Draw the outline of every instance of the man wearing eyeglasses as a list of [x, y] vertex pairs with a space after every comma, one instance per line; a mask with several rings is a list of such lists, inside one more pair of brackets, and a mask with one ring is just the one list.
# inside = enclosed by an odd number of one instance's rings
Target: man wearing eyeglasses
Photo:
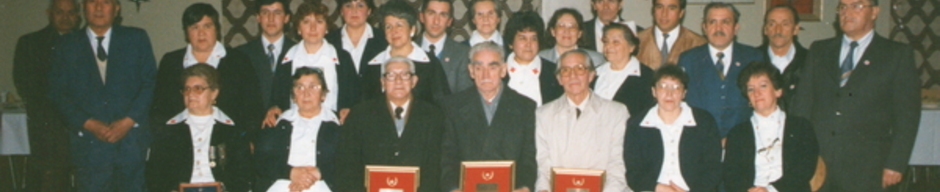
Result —
[[337, 150], [337, 170], [344, 170], [337, 173], [337, 183], [331, 187], [333, 191], [364, 191], [365, 165], [373, 165], [416, 166], [420, 167], [419, 192], [441, 191], [439, 186], [441, 163], [441, 138], [444, 119], [443, 112], [433, 104], [413, 97], [412, 90], [421, 78], [414, 73], [415, 65], [409, 57], [393, 56], [381, 65], [381, 82], [385, 97], [377, 97], [363, 102], [352, 108], [341, 131], [341, 140]]
[[559, 60], [559, 68], [555, 71], [558, 82], [563, 86], [564, 94], [559, 98], [536, 109], [536, 123], [535, 138], [537, 151], [536, 155], [538, 175], [536, 182], [536, 191], [551, 191], [552, 167], [569, 168], [593, 169], [606, 171], [603, 192], [618, 192], [631, 191], [627, 186], [625, 175], [626, 170], [623, 158], [623, 145], [626, 128], [626, 121], [630, 116], [626, 106], [621, 103], [601, 98], [592, 92], [589, 85], [596, 73], [592, 62], [587, 52], [580, 50], [573, 50], [562, 54]]
[[884, 191], [901, 180], [910, 158], [920, 119], [920, 81], [913, 59], [913, 49], [908, 45], [889, 40], [875, 33], [873, 29], [880, 9], [877, 0], [840, 0], [838, 6], [839, 27], [844, 34], [831, 38], [814, 42], [810, 48], [804, 68], [800, 72], [800, 80], [794, 103], [795, 114], [810, 118], [818, 138], [821, 156], [826, 164], [827, 177], [820, 191]]

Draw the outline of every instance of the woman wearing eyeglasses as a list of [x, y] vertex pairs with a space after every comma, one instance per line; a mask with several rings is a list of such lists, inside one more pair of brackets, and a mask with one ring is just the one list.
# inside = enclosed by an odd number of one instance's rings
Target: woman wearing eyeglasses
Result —
[[220, 73], [208, 64], [196, 64], [184, 70], [182, 74], [183, 89], [180, 91], [186, 107], [184, 110], [165, 122], [161, 122], [161, 131], [156, 133], [150, 149], [149, 158], [146, 169], [147, 186], [150, 191], [159, 192], [178, 191], [180, 183], [200, 184], [219, 183], [225, 187], [225, 191], [248, 191], [248, 182], [251, 177], [247, 175], [251, 170], [244, 169], [244, 164], [248, 159], [248, 148], [244, 145], [235, 144], [243, 141], [240, 136], [243, 132], [236, 127], [236, 122], [214, 105], [220, 89], [219, 79]]
[[742, 70], [738, 79], [738, 85], [749, 100], [754, 112], [749, 121], [744, 122], [734, 127], [727, 136], [725, 159], [723, 163], [723, 173], [724, 185], [729, 192], [749, 191], [747, 192], [776, 191], [786, 192], [793, 191], [811, 191], [809, 181], [814, 175], [817, 163], [818, 145], [812, 125], [807, 119], [795, 116], [790, 116], [780, 108], [777, 101], [782, 95], [781, 81], [782, 77], [776, 67], [768, 63], [762, 62], [756, 62], [750, 64]]
[[254, 191], [308, 191], [317, 192], [330, 191], [335, 178], [334, 173], [334, 156], [339, 140], [339, 120], [331, 109], [323, 105], [330, 90], [325, 83], [324, 72], [317, 68], [302, 67], [296, 70], [292, 78], [292, 100], [297, 106], [286, 111], [279, 117], [276, 127], [261, 130], [255, 143], [255, 167], [259, 178], [255, 184]]
[[707, 111], [689, 106], [684, 101], [688, 83], [688, 77], [680, 67], [673, 65], [665, 65], [653, 76], [654, 82], [652, 89], [652, 93], [658, 103], [643, 114], [639, 114], [629, 120], [627, 130], [624, 149], [624, 159], [627, 169], [628, 186], [634, 191], [679, 192], [690, 191], [716, 191], [717, 184], [720, 180], [721, 164], [721, 146], [716, 121]]

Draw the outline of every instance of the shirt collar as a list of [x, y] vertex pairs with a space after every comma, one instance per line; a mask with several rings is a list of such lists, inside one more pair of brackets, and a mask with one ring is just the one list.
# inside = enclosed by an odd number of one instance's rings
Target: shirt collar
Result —
[[[868, 32], [868, 33], [858, 40], [857, 39], [858, 47], [867, 47], [868, 44], [870, 44], [873, 38], [874, 34], [874, 30], [873, 29]], [[844, 47], [845, 46], [848, 47], [853, 40], [848, 37], [847, 35], [843, 35], [843, 39], [842, 43]]]
[[509, 73], [515, 73], [515, 71], [520, 70], [531, 70], [533, 74], [538, 74], [541, 72], [541, 68], [542, 66], [540, 57], [536, 55], [536, 57], [527, 65], [522, 65], [518, 63], [515, 59], [515, 53], [510, 53], [510, 54], [507, 60], [507, 66], [509, 70]]
[[717, 63], [717, 54], [718, 52], [722, 52], [725, 56], [721, 59], [723, 60], [725, 65], [730, 65], [732, 60], [731, 60], [733, 52], [734, 44], [734, 42], [730, 42], [732, 43], [724, 50], [719, 50], [710, 44], [707, 44], [709, 50], [710, 56], [713, 60], [713, 61]]
[[[402, 107], [403, 111], [401, 115], [403, 119], [405, 119], [409, 110], [410, 104], [411, 99], [409, 99], [401, 106], [399, 106], [390, 101], [388, 101], [390, 108], [392, 111], [392, 112], [398, 107]], [[394, 118], [394, 114], [392, 114], [393, 116]]]
[[320, 48], [316, 52], [311, 54], [307, 53], [306, 47], [304, 45], [304, 41], [302, 40], [292, 47], [285, 55], [281, 64], [285, 64], [292, 61], [297, 60], [302, 60], [310, 62], [308, 63], [295, 63], [295, 68], [303, 64], [316, 64], [329, 63], [331, 62], [339, 65], [337, 53], [333, 45], [328, 42], [324, 39]]
[[792, 43], [791, 43], [789, 48], [786, 54], [782, 56], [777, 56], [773, 51], [773, 49], [769, 46], [767, 46], [768, 55], [769, 55], [772, 57], [783, 57], [789, 59], [787, 60], [792, 60], [795, 55], [796, 50], [795, 47], [796, 45]]
[[471, 46], [476, 45], [474, 44], [480, 43], [486, 41], [492, 41], [497, 44], [502, 45], [503, 45], [503, 41], [501, 36], [499, 30], [495, 30], [488, 40], [487, 38], [483, 38], [481, 34], [476, 30], [474, 30], [471, 35], [469, 42]]
[[427, 36], [423, 35], [422, 36], [422, 41], [421, 48], [428, 51], [430, 50], [429, 46], [433, 44], [436, 48], [434, 53], [431, 54], [438, 55], [442, 52], [447, 36], [447, 34], [443, 34], [445, 35], [439, 39], [438, 42], [431, 43]]
[[778, 106], [771, 114], [767, 116], [763, 116], [759, 114], [755, 111], [753, 112], [753, 116], [755, 119], [756, 120], [783, 120], [781, 119], [785, 118], [785, 113], [781, 110], [782, 109]]
[[[211, 115], [213, 119], [219, 123], [225, 124], [230, 126], [234, 126], [235, 125], [233, 121], [223, 112], [219, 109], [213, 105], [212, 110], [213, 108], [213, 112]], [[183, 111], [172, 118], [166, 122], [166, 125], [173, 125], [181, 123], [186, 121], [190, 116], [188, 109], [184, 109]]]
[[[86, 34], [88, 37], [92, 45], [93, 51], [97, 52], [97, 45], [98, 47], [97, 39], [98, 35], [89, 27], [86, 27]], [[103, 47], [106, 52], [109, 52], [110, 43], [113, 26], [106, 31], [104, 35], [102, 35], [104, 38], [101, 43]]]
[[593, 91], [589, 90], [588, 91], [592, 92], [587, 94], [589, 95], [579, 104], [575, 104], [573, 100], [571, 100], [571, 98], [567, 96], [567, 94], [564, 95], [570, 107], [573, 107], [579, 109], [583, 111], [587, 109], [588, 104], [590, 101], [591, 97], [593, 97]]
[[488, 103], [493, 104], [498, 104], [499, 101], [503, 92], [503, 89], [506, 87], [500, 83], [499, 87], [496, 94], [492, 99], [488, 100], [478, 91], [478, 94], [480, 94], [481, 100], [484, 104]]
[[[221, 59], [225, 57], [227, 53], [223, 45], [217, 40], [213, 49], [209, 57], [205, 63], [206, 63], [216, 68], [218, 68]], [[188, 44], [186, 48], [186, 53], [184, 57], [183, 64], [184, 68], [194, 65], [199, 63], [199, 62], [192, 53], [192, 45]]]
[[[334, 113], [330, 109], [326, 107], [321, 107], [321, 110], [319, 114], [311, 119], [315, 122], [321, 121], [324, 122], [333, 122], [338, 124], [340, 123], [338, 119]], [[283, 120], [291, 122], [297, 121], [302, 119], [297, 108], [292, 108], [283, 112], [278, 121]]]
[[272, 44], [275, 46], [275, 51], [276, 53], [280, 51], [282, 48], [285, 37], [285, 36], [282, 32], [282, 34], [278, 39], [273, 42], [270, 42], [267, 38], [261, 37], [262, 41], [263, 49], [264, 47], [265, 52], [267, 52], [267, 47]]
[[[406, 57], [415, 62], [430, 62], [429, 56], [423, 50], [420, 46], [413, 42], [411, 42], [413, 48], [411, 53]], [[380, 53], [374, 58], [369, 62], [369, 65], [380, 65], [390, 58], [391, 58], [390, 54], [391, 48], [390, 45], [386, 50]]]
[[[373, 28], [370, 25], [366, 24], [365, 27], [364, 31], [361, 37], [362, 38], [368, 39], [373, 38], [373, 31], [372, 33]], [[345, 37], [342, 39], [349, 39], [349, 36], [347, 30], [347, 25], [344, 25], [341, 30], [341, 35]], [[365, 42], [360, 41], [360, 44]]]
[[[691, 109], [686, 102], [681, 102], [680, 107], [681, 111], [678, 117], [674, 122], [673, 125], [681, 125], [687, 127], [693, 127], [697, 125], [693, 114]], [[660, 126], [668, 126], [671, 124], [666, 124], [658, 114], [658, 104], [650, 109], [640, 124], [641, 127], [652, 128], [657, 128]]]
[[[665, 33], [669, 34], [669, 36], [673, 38], [677, 38], [681, 30], [681, 26], [676, 26], [675, 28], [668, 32]], [[662, 38], [663, 31], [658, 27], [656, 26], [654, 26], [655, 33], [656, 37], [661, 38]]]
[[[627, 64], [622, 71], [624, 71], [627, 75], [628, 76], [637, 76], [637, 77], [641, 76], [641, 69], [640, 65], [641, 65], [636, 57], [632, 56], [631, 55], [630, 62], [629, 60]], [[610, 67], [612, 72], [613, 71], [611, 67], [609, 66], [611, 66], [610, 62], [606, 62], [609, 69]]]

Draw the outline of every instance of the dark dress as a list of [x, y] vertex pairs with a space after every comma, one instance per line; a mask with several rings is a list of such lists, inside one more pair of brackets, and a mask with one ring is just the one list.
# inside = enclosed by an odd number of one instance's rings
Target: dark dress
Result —
[[[291, 148], [291, 135], [294, 129], [292, 122], [281, 119], [274, 128], [268, 128], [260, 130], [255, 144], [254, 163], [258, 177], [254, 185], [253, 191], [267, 191], [274, 182], [279, 179], [290, 179], [290, 173], [292, 166], [288, 165], [288, 160]], [[335, 122], [329, 122], [325, 121], [321, 123], [317, 136], [317, 142], [316, 149], [296, 149], [299, 150], [315, 150], [317, 154], [317, 168], [321, 171], [322, 180], [326, 182], [331, 188], [335, 189], [336, 176], [335, 161], [334, 159], [339, 141], [340, 126]]]

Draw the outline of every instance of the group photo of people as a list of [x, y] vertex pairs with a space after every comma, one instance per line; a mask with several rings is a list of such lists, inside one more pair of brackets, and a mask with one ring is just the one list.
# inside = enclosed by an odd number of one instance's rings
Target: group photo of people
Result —
[[[591, 6], [591, 13], [575, 9], [502, 11], [505, 0], [429, 0], [405, 1], [335, 0], [335, 11], [319, 0], [292, 4], [290, 0], [255, 0], [245, 10], [258, 24], [257, 36], [231, 47], [223, 43], [224, 8], [208, 3], [192, 3], [179, 15], [166, 15], [181, 23], [163, 27], [183, 30], [176, 49], [156, 57], [151, 36], [141, 27], [120, 24], [120, 10], [133, 10], [133, 4], [122, 0], [48, 0], [48, 27], [22, 36], [17, 42], [12, 74], [18, 94], [26, 101], [31, 152], [24, 191], [137, 192], [184, 192], [184, 186], [214, 186], [227, 191], [367, 192], [368, 165], [418, 167], [417, 192], [469, 192], [462, 183], [463, 161], [512, 161], [513, 192], [555, 192], [553, 168], [603, 170], [602, 192], [859, 192], [894, 191], [906, 177], [921, 118], [921, 82], [911, 45], [891, 40], [874, 30], [884, 0], [836, 0], [835, 36], [811, 40], [811, 46], [801, 45], [796, 37], [802, 29], [798, 9], [788, 5], [770, 5], [762, 15], [742, 15], [737, 3], [705, 2], [703, 10], [687, 11], [687, 0], [575, 0]], [[471, 30], [463, 40], [450, 33], [455, 26], [456, 5], [466, 6]], [[624, 11], [648, 13], [653, 22], [647, 27], [621, 15]], [[760, 30], [741, 30], [742, 17], [762, 17]], [[748, 45], [737, 41], [738, 34], [762, 34], [762, 45]], [[340, 26], [331, 28], [333, 12], [339, 12]], [[682, 26], [683, 21], [701, 22], [701, 29]]]

